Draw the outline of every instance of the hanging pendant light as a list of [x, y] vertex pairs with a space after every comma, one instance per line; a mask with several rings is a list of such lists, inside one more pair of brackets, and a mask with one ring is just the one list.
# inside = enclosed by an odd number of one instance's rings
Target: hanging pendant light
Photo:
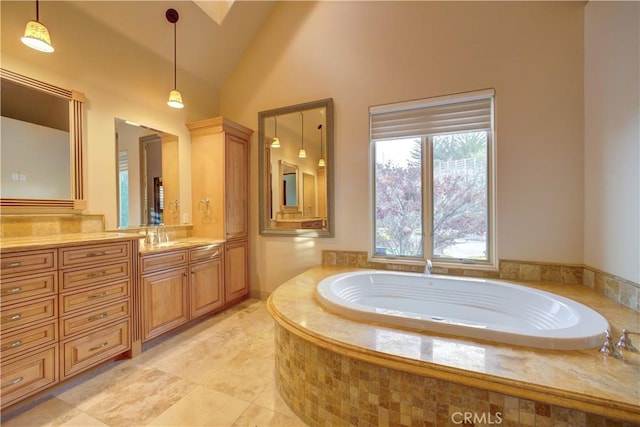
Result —
[[280, 142], [278, 137], [277, 136], [277, 116], [274, 116], [275, 127], [274, 128], [274, 135], [275, 135], [271, 144], [271, 147], [274, 148], [280, 148]]
[[304, 148], [304, 116], [302, 112], [301, 113], [301, 148], [298, 155], [299, 158], [305, 158], [307, 157], [306, 152]]
[[320, 158], [318, 163], [318, 167], [325, 167], [326, 165], [323, 154], [323, 141], [322, 134], [323, 125], [319, 123], [318, 128], [320, 131], [320, 143], [321, 153]]
[[174, 9], [168, 9], [166, 12], [166, 19], [174, 25], [174, 88], [170, 91], [169, 98], [167, 103], [170, 107], [179, 109], [184, 108], [181, 93], [177, 89], [177, 47], [176, 28], [176, 24], [179, 19], [179, 13]]
[[21, 39], [22, 43], [29, 47], [39, 51], [49, 53], [54, 52], [49, 33], [47, 29], [43, 24], [39, 22], [39, 1], [36, 0], [36, 20], [29, 21], [26, 26], [24, 35]]

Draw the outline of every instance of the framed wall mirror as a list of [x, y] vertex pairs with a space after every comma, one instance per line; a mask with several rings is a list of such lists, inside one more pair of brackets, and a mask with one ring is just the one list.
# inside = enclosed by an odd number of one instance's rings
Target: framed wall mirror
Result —
[[1, 88], [0, 92], [1, 130], [0, 148], [1, 166], [0, 205], [4, 208], [36, 208], [42, 211], [63, 209], [80, 210], [85, 209], [84, 190], [83, 126], [84, 97], [82, 93], [62, 88], [0, 68]]
[[174, 225], [179, 224], [180, 218], [178, 161], [178, 136], [119, 118], [115, 118], [116, 151], [116, 170], [118, 210], [118, 228], [138, 227], [159, 224]]
[[333, 168], [333, 135], [334, 131], [333, 114], [333, 102], [331, 98], [259, 112], [259, 175], [260, 233], [264, 235], [323, 237], [334, 237]]

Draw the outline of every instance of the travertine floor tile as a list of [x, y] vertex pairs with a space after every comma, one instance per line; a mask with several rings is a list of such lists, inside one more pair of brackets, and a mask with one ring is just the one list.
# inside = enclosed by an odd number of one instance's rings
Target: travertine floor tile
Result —
[[199, 386], [149, 423], [147, 425], [154, 426], [229, 426], [251, 405], [247, 402], [227, 395], [218, 391]]
[[273, 358], [254, 358], [248, 359], [239, 354], [238, 356], [225, 365], [218, 373], [205, 379], [203, 383], [207, 386], [241, 399], [251, 402], [273, 381], [274, 362]]
[[82, 413], [80, 410], [73, 405], [54, 397], [51, 397], [29, 410], [8, 420], [3, 415], [1, 423], [3, 427], [51, 427], [61, 425]]
[[239, 305], [176, 333], [161, 337], [146, 345], [142, 354], [133, 359], [108, 363], [98, 369], [70, 381], [52, 393], [52, 397], [2, 422], [2, 427], [83, 426], [141, 427], [146, 425], [163, 426], [267, 426], [292, 427], [304, 425], [287, 406], [276, 391], [273, 377], [274, 361], [274, 324], [266, 310], [264, 301], [249, 300]]
[[281, 427], [304, 427], [305, 425], [300, 419], [264, 408], [253, 403], [232, 426], [237, 427], [260, 427], [264, 426]]
[[108, 425], [97, 419], [85, 413], [81, 413], [68, 421], [59, 425], [62, 427], [108, 427]]

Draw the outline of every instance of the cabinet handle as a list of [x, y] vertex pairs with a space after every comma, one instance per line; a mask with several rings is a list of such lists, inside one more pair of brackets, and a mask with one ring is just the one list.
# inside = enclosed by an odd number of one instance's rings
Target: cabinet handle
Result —
[[19, 261], [15, 262], [14, 262], [3, 264], [2, 263], [2, 268], [12, 268], [21, 266], [23, 264]]
[[2, 296], [3, 295], [15, 294], [18, 293], [22, 291], [22, 289], [21, 287], [18, 287], [7, 290], [3, 290], [2, 292]]
[[107, 342], [105, 342], [95, 347], [90, 348], [89, 351], [95, 351], [100, 349], [108, 345], [109, 343]]
[[100, 252], [91, 252], [86, 254], [86, 257], [92, 257], [108, 255], [106, 251], [102, 251]]
[[17, 340], [13, 342], [13, 343], [2, 346], [2, 350], [5, 350], [14, 348], [18, 347], [22, 345], [22, 341], [21, 340]]
[[2, 389], [3, 388], [13, 385], [17, 384], [24, 380], [24, 377], [18, 377], [16, 378], [8, 384], [2, 385]]
[[101, 270], [103, 271], [95, 272], [94, 272], [87, 274], [87, 278], [93, 278], [103, 276], [109, 273], [108, 272], [107, 270]]
[[98, 294], [93, 294], [88, 296], [87, 299], [90, 299], [101, 298], [109, 295], [109, 292], [107, 291], [103, 291], [105, 292], [96, 293]]
[[95, 315], [88, 318], [89, 323], [90, 322], [104, 318], [108, 316], [108, 314], [109, 313], [105, 312], [98, 315]]
[[20, 313], [10, 316], [7, 316], [3, 318], [2, 317], [2, 321], [15, 321], [21, 318], [22, 316], [22, 314]]

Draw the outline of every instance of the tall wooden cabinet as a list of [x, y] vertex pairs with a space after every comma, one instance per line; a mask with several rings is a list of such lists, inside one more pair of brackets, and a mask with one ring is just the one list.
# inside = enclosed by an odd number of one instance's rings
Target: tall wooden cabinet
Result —
[[252, 130], [222, 117], [187, 123], [191, 136], [192, 167], [193, 235], [200, 237], [220, 238], [225, 240], [224, 263], [225, 290], [224, 294], [225, 304], [244, 298], [249, 294], [249, 274], [248, 265], [249, 243], [249, 145]]

